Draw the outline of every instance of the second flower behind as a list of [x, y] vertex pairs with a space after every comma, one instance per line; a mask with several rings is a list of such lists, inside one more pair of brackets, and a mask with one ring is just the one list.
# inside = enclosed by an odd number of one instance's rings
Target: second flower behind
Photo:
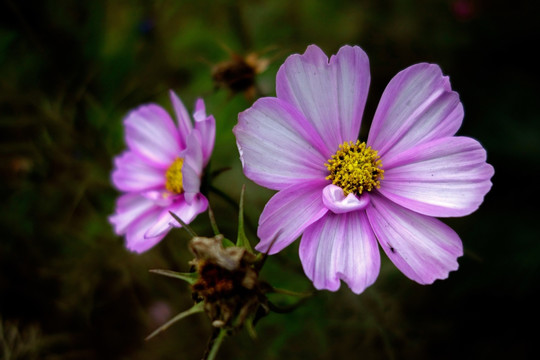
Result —
[[115, 168], [112, 174], [113, 184], [123, 193], [117, 200], [115, 213], [109, 219], [118, 235], [126, 235], [126, 247], [132, 251], [140, 253], [149, 249], [159, 242], [174, 226], [181, 227], [168, 212], [173, 212], [186, 223], [190, 223], [196, 216], [207, 209], [208, 201], [204, 195], [200, 193], [201, 179], [213, 149], [215, 137], [215, 120], [212, 115], [207, 116], [203, 99], [197, 100], [193, 116], [194, 124], [180, 99], [171, 90], [170, 95], [177, 120], [177, 124], [163, 108], [155, 104], [143, 105], [131, 111], [124, 120], [126, 142], [128, 149], [114, 159]]

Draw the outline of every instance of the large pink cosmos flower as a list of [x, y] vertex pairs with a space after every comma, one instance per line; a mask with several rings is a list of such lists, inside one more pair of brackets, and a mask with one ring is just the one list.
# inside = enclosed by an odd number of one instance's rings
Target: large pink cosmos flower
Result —
[[178, 97], [171, 91], [170, 96], [178, 121], [177, 125], [163, 108], [155, 104], [142, 105], [129, 113], [124, 120], [126, 141], [128, 149], [115, 159], [115, 168], [112, 174], [112, 181], [119, 190], [126, 193], [119, 197], [116, 203], [116, 212], [109, 219], [118, 235], [126, 235], [126, 248], [139, 253], [144, 252], [159, 242], [173, 226], [181, 226], [172, 217], [169, 212], [173, 212], [186, 223], [190, 223], [196, 216], [207, 209], [208, 201], [200, 192], [201, 178], [204, 168], [207, 164], [213, 149], [215, 137], [215, 121], [213, 116], [207, 116], [203, 99], [197, 99], [195, 111], [193, 115], [195, 122], [194, 127], [186, 109]]
[[277, 98], [261, 98], [239, 116], [239, 122], [234, 129], [245, 175], [258, 184], [278, 191], [265, 206], [259, 221], [257, 250], [272, 254], [278, 252], [302, 235], [299, 252], [304, 271], [318, 289], [338, 290], [341, 278], [357, 294], [375, 281], [380, 267], [380, 258], [377, 242], [396, 266], [408, 277], [424, 285], [447, 277], [449, 272], [458, 268], [457, 258], [463, 253], [461, 240], [452, 229], [433, 217], [451, 217], [467, 215], [476, 210], [491, 187], [492, 166], [486, 163], [486, 152], [478, 142], [470, 138], [454, 136], [462, 123], [463, 109], [457, 93], [452, 91], [449, 81], [437, 65], [424, 63], [412, 66], [398, 73], [387, 86], [378, 105], [366, 143], [357, 141], [370, 81], [369, 61], [364, 51], [358, 47], [343, 46], [330, 60], [318, 47], [311, 44], [303, 55], [296, 54], [289, 57], [278, 71], [276, 83]]

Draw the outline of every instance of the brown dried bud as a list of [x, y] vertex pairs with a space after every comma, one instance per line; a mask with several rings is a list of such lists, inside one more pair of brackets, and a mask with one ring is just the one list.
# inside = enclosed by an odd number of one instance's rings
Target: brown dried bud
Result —
[[258, 279], [258, 272], [254, 266], [257, 257], [243, 248], [233, 246], [224, 248], [222, 244], [223, 236], [217, 236], [212, 238], [196, 237], [191, 240], [190, 249], [196, 257], [191, 262], [195, 267], [199, 275], [198, 279], [192, 286], [193, 294], [195, 301], [204, 301], [204, 308], [214, 327], [224, 327], [232, 329], [241, 328], [248, 316], [254, 315], [259, 311], [268, 312], [266, 298], [261, 291]]
[[270, 60], [262, 58], [256, 53], [252, 52], [243, 57], [230, 51], [230, 59], [219, 63], [215, 65], [212, 70], [212, 78], [217, 87], [228, 88], [232, 94], [240, 93], [244, 93], [247, 98], [253, 99], [256, 94], [255, 76], [263, 72], [268, 67]]

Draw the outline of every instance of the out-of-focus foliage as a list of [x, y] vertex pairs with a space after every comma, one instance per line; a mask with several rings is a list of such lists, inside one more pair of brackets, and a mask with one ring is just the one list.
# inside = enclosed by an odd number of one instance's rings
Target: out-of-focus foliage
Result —
[[[382, 359], [530, 358], [536, 338], [523, 325], [538, 315], [536, 295], [539, 291], [540, 249], [536, 202], [540, 152], [536, 73], [537, 12], [522, 1], [444, 0], [234, 1], [55, 1], [5, 0], [0, 6], [0, 169], [1, 175], [0, 248], [0, 358], [14, 359], [198, 359], [212, 330], [204, 314], [189, 317], [146, 343], [143, 339], [154, 329], [193, 304], [186, 284], [147, 272], [153, 268], [188, 271], [187, 232], [173, 230], [163, 242], [142, 256], [127, 252], [107, 221], [117, 195], [109, 181], [113, 157], [124, 149], [122, 119], [126, 112], [144, 102], [156, 102], [167, 108], [167, 89], [174, 89], [189, 107], [201, 95], [217, 121], [217, 141], [211, 169], [231, 168], [218, 177], [214, 185], [238, 202], [242, 184], [246, 184], [247, 237], [256, 240], [253, 226], [270, 194], [243, 177], [232, 131], [238, 113], [251, 105], [253, 93], [233, 91], [213, 82], [212, 70], [231, 59], [231, 52], [242, 58], [252, 53], [270, 61], [267, 68], [256, 76], [256, 96], [274, 95], [275, 73], [288, 54], [301, 51], [314, 42], [330, 55], [345, 44], [361, 45], [371, 58], [372, 83], [364, 120], [368, 124], [384, 88], [395, 72], [421, 61], [439, 63], [462, 98], [466, 116], [460, 133], [477, 138], [488, 149], [488, 161], [495, 166], [494, 186], [479, 211], [468, 217], [446, 220], [462, 237], [466, 250], [459, 271], [429, 287], [414, 284], [384, 259], [379, 280], [361, 296], [353, 295], [344, 284], [338, 293], [321, 292], [290, 314], [266, 316], [257, 326], [258, 339], [254, 341], [244, 331], [226, 340], [220, 352], [220, 358], [241, 359], [353, 358]], [[260, 275], [275, 286], [300, 291], [311, 290], [311, 284], [303, 275], [295, 244], [269, 260]], [[217, 195], [210, 198], [221, 231], [229, 238], [235, 238], [237, 221], [236, 209]], [[213, 235], [207, 217], [202, 215], [192, 225], [200, 235]], [[275, 297], [274, 302], [285, 304], [291, 299]]]

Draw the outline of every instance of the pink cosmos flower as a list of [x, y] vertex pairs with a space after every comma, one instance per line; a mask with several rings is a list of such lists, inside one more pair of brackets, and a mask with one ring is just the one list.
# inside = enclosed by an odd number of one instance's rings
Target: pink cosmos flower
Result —
[[116, 202], [116, 213], [108, 218], [118, 235], [125, 235], [127, 248], [138, 253], [144, 252], [159, 242], [173, 226], [181, 226], [172, 217], [169, 212], [173, 212], [186, 223], [190, 223], [196, 216], [207, 209], [208, 201], [200, 192], [201, 178], [204, 168], [207, 164], [213, 149], [215, 137], [215, 120], [213, 116], [207, 116], [202, 98], [197, 100], [193, 116], [195, 121], [194, 127], [186, 109], [175, 93], [171, 91], [170, 96], [175, 111], [178, 124], [174, 122], [168, 113], [161, 107], [155, 104], [142, 105], [129, 113], [124, 120], [126, 141], [128, 149], [114, 159], [115, 167], [112, 174], [112, 182], [123, 193]]
[[303, 55], [296, 54], [289, 57], [278, 71], [276, 82], [277, 98], [261, 98], [239, 116], [239, 121], [234, 130], [245, 175], [258, 184], [278, 191], [265, 206], [259, 221], [257, 250], [272, 254], [280, 251], [302, 234], [299, 251], [304, 271], [318, 289], [338, 290], [342, 279], [357, 294], [376, 281], [380, 266], [379, 244], [390, 259], [406, 276], [424, 285], [447, 277], [449, 272], [458, 268], [457, 258], [463, 254], [461, 239], [453, 230], [435, 217], [452, 217], [470, 214], [477, 209], [491, 186], [490, 179], [494, 173], [493, 167], [486, 163], [486, 152], [475, 139], [454, 136], [463, 120], [463, 108], [457, 93], [452, 91], [449, 80], [437, 65], [424, 63], [414, 65], [398, 73], [389, 83], [382, 96], [365, 143], [357, 140], [370, 81], [369, 61], [364, 51], [358, 47], [343, 46], [330, 60], [317, 46], [311, 45]]

